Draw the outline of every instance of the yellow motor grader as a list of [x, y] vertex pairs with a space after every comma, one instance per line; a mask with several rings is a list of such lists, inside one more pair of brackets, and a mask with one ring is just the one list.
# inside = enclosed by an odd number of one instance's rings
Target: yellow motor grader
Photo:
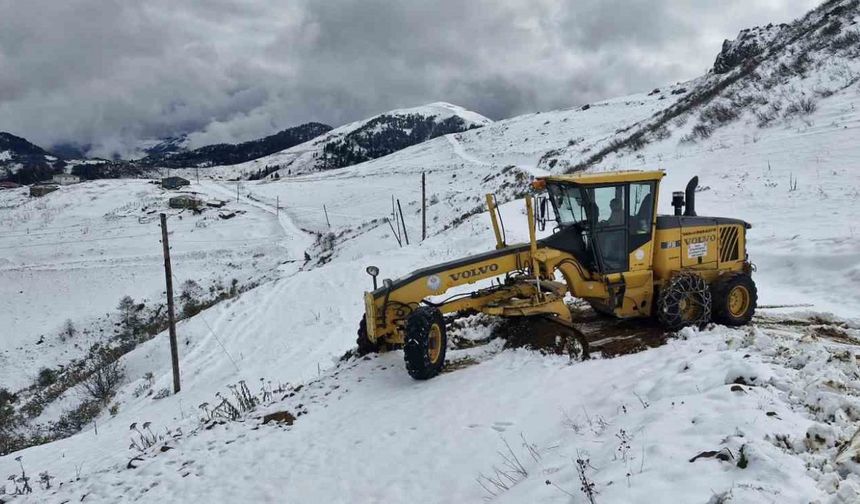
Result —
[[[746, 230], [752, 226], [741, 220], [722, 217], [701, 217], [695, 213], [695, 191], [699, 177], [694, 177], [683, 192], [673, 192], [674, 215], [656, 215], [662, 171], [623, 171], [540, 177], [531, 184], [540, 195], [525, 197], [530, 242], [507, 245], [493, 194], [486, 197], [497, 244], [495, 250], [416, 270], [409, 275], [377, 285], [378, 267], [368, 267], [375, 289], [365, 293], [365, 313], [358, 330], [359, 354], [402, 347], [408, 373], [415, 379], [428, 379], [438, 374], [444, 366], [447, 341], [444, 314], [470, 311], [505, 317], [542, 316], [574, 329], [572, 314], [564, 299], [567, 294], [587, 301], [596, 311], [621, 318], [656, 317], [668, 331], [712, 321], [733, 326], [749, 323], [754, 313], [758, 297], [746, 251]], [[555, 231], [544, 239], [536, 240], [536, 228], [545, 229], [550, 209], [554, 212]], [[438, 300], [449, 289], [482, 281], [483, 287]], [[587, 359], [587, 342], [580, 336], [583, 354]]]

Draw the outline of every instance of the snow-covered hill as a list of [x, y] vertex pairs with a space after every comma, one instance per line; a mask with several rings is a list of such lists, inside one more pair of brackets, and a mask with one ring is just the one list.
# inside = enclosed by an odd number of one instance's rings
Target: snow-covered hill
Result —
[[318, 123], [308, 123], [286, 129], [265, 137], [236, 144], [217, 144], [203, 146], [192, 150], [186, 149], [190, 139], [186, 136], [160, 142], [147, 150], [148, 155], [136, 163], [143, 166], [176, 168], [189, 167], [209, 167], [217, 165], [232, 165], [239, 164], [275, 153], [309, 141], [332, 129], [329, 125]]
[[[235, 258], [260, 285], [180, 323], [183, 392], [154, 399], [171, 381], [167, 335], [163, 332], [122, 357], [127, 377], [107, 411], [75, 436], [0, 458], [0, 474], [47, 472], [57, 479], [16, 502], [166, 502], [187, 500], [349, 502], [588, 502], [584, 487], [594, 489], [596, 502], [791, 502], [854, 503], [860, 501], [857, 426], [860, 391], [855, 374], [860, 334], [860, 234], [854, 218], [860, 208], [858, 48], [857, 1], [834, 1], [765, 38], [769, 47], [724, 60], [726, 71], [644, 93], [564, 110], [531, 114], [436, 138], [352, 167], [237, 185], [206, 181], [199, 188], [211, 197], [238, 193], [248, 221], [228, 220], [207, 225], [203, 240]], [[363, 269], [372, 263], [391, 279], [416, 268], [493, 248], [489, 219], [481, 208], [483, 192], [498, 192], [510, 242], [526, 239], [521, 194], [536, 173], [625, 168], [665, 168], [659, 209], [668, 214], [671, 193], [699, 174], [698, 213], [738, 217], [752, 223], [747, 242], [762, 305], [752, 327], [734, 330], [716, 326], [658, 338], [656, 349], [583, 363], [527, 350], [505, 348], [499, 321], [473, 316], [452, 330], [476, 346], [451, 343], [448, 371], [428, 382], [414, 382], [404, 373], [400, 351], [361, 359], [341, 357], [352, 348], [369, 280]], [[128, 191], [164, 198], [122, 181], [101, 187], [83, 185], [75, 198], [51, 193], [30, 211], [33, 221], [56, 202], [77, 218], [107, 215], [105, 203]], [[226, 399], [236, 403], [229, 386], [244, 381], [263, 404], [231, 421], [212, 422], [212, 409]], [[399, 247], [384, 217], [390, 213], [392, 196], [401, 202], [411, 245]], [[591, 337], [636, 342], [648, 326], [596, 325]], [[420, 173], [427, 176], [429, 238], [420, 242]], [[236, 233], [250, 233], [266, 245], [248, 254], [228, 240]], [[90, 296], [89, 276], [84, 274], [57, 299]], [[103, 254], [88, 243], [70, 246], [69, 254], [91, 262]], [[282, 410], [295, 417], [293, 425], [263, 425], [260, 416]], [[203, 262], [174, 269], [219, 274], [231, 264]], [[142, 432], [162, 438], [141, 452], [129, 446]], [[142, 272], [124, 286], [162, 282], [158, 271]], [[0, 230], [22, 235], [14, 208]], [[312, 259], [305, 265], [275, 263], [308, 250]], [[158, 248], [155, 228], [132, 249]], [[115, 303], [93, 299], [94, 310], [111, 311]], [[24, 310], [26, 304], [6, 295], [10, 310]], [[55, 261], [56, 249], [27, 266]], [[47, 310], [30, 311], [34, 329]], [[23, 265], [30, 253], [24, 248], [12, 262]], [[107, 279], [94, 275], [94, 285], [112, 288]], [[51, 293], [49, 278], [33, 292]], [[0, 212], [24, 203], [4, 200]], [[276, 224], [281, 227], [276, 239], [266, 239]], [[27, 278], [10, 282], [25, 291]], [[181, 246], [182, 229], [170, 239]]]
[[276, 168], [281, 177], [337, 168], [351, 165], [361, 161], [381, 157], [413, 145], [450, 133], [458, 132], [486, 125], [492, 122], [484, 116], [449, 103], [439, 102], [417, 107], [393, 110], [367, 119], [350, 123], [334, 129], [312, 140], [275, 154], [234, 166], [207, 168], [207, 175], [224, 177], [249, 176], [261, 170]]
[[63, 169], [65, 162], [41, 148], [20, 137], [4, 132], [0, 132], [0, 181], [11, 181], [24, 184], [40, 180]]

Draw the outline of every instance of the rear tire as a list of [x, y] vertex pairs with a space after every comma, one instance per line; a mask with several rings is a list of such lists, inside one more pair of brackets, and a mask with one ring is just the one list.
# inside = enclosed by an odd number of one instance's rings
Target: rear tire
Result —
[[710, 321], [711, 315], [711, 292], [702, 277], [693, 273], [682, 273], [673, 277], [660, 291], [658, 300], [657, 313], [658, 320], [667, 330], [676, 331], [688, 326], [702, 326]]
[[379, 353], [380, 347], [378, 343], [371, 342], [368, 335], [366, 316], [365, 314], [360, 321], [357, 333], [357, 356], [363, 356], [372, 353]]
[[408, 316], [406, 323], [406, 331], [404, 349], [404, 358], [407, 371], [412, 378], [420, 380], [430, 379], [440, 373], [444, 366], [447, 342], [447, 338], [444, 319], [440, 310], [433, 307], [419, 307]]
[[749, 274], [739, 273], [721, 278], [714, 282], [711, 287], [713, 302], [713, 320], [718, 323], [729, 326], [742, 326], [750, 322], [757, 306], [757, 287]]

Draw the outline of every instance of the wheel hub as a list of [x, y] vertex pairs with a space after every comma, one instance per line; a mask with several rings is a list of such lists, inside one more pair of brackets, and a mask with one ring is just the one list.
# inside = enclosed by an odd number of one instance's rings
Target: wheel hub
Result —
[[701, 308], [697, 302], [691, 296], [687, 296], [679, 302], [679, 308], [684, 320], [689, 321], [698, 320], [701, 313]]
[[433, 324], [430, 329], [428, 340], [428, 356], [431, 362], [434, 363], [438, 362], [441, 352], [441, 343], [442, 339], [441, 334], [441, 330], [437, 324]]
[[750, 297], [748, 290], [744, 287], [739, 285], [733, 288], [729, 293], [728, 308], [732, 316], [737, 317], [741, 317], [749, 309]]

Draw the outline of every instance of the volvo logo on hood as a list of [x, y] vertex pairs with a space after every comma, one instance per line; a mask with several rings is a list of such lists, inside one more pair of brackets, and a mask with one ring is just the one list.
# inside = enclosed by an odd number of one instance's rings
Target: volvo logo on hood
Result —
[[449, 274], [452, 281], [468, 280], [468, 279], [485, 275], [485, 274], [498, 271], [499, 267], [497, 263], [492, 263], [492, 264], [476, 267], [466, 270]]

